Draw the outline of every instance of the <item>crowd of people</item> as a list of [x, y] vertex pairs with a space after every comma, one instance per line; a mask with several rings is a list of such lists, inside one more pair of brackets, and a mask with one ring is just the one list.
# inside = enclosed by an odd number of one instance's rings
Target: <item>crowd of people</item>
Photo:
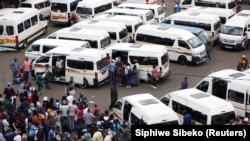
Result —
[[[1, 126], [0, 140], [3, 141], [11, 140], [16, 141], [68, 141], [72, 140], [81, 141], [130, 141], [130, 127], [129, 123], [120, 123], [114, 116], [110, 110], [104, 110], [103, 112], [96, 102], [91, 107], [90, 103], [82, 92], [77, 95], [73, 84], [69, 85], [61, 99], [47, 98], [49, 97], [43, 95], [42, 102], [38, 102], [42, 95], [38, 95], [38, 91], [30, 82], [23, 84], [24, 83], [19, 84], [22, 88], [17, 91], [14, 89], [12, 83], [8, 82], [7, 86], [5, 87], [4, 92], [0, 99], [0, 114]], [[117, 100], [117, 93], [115, 93], [116, 97], [115, 101], [113, 103]], [[111, 104], [110, 109], [114, 106]], [[15, 104], [20, 102], [20, 105]]]

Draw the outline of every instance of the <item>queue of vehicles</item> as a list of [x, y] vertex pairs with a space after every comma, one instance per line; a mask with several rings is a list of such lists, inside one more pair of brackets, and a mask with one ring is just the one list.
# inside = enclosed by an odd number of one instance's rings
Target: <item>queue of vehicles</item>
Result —
[[[161, 75], [164, 79], [171, 75], [170, 71], [169, 60], [176, 61], [185, 66], [189, 62], [198, 64], [205, 63], [207, 59], [205, 45], [206, 36], [212, 36], [214, 41], [218, 41], [222, 47], [229, 48], [238, 47], [236, 48], [244, 49], [246, 45], [246, 35], [245, 31], [250, 27], [250, 14], [249, 10], [244, 10], [239, 13], [224, 18], [212, 13], [206, 15], [198, 11], [187, 11], [178, 13], [162, 18], [161, 6], [157, 7], [144, 4], [119, 5], [112, 0], [104, 3], [98, 2], [99, 5], [87, 7], [81, 4], [88, 1], [66, 0], [53, 0], [32, 4], [22, 3], [19, 7], [30, 7], [27, 5], [33, 5], [29, 8], [19, 8], [2, 13], [0, 17], [0, 46], [18, 49], [27, 47], [28, 43], [33, 41], [42, 34], [46, 34], [48, 25], [47, 18], [54, 24], [66, 24], [70, 26], [55, 32], [47, 36], [46, 40], [66, 41], [62, 44], [48, 44], [49, 42], [43, 41], [46, 45], [40, 43], [37, 47], [33, 44], [26, 52], [25, 56], [32, 58], [32, 72], [33, 76], [44, 71], [47, 64], [52, 72], [57, 58], [63, 59], [65, 72], [61, 74], [60, 79], [54, 80], [61, 82], [68, 82], [70, 77], [74, 77], [75, 81], [82, 89], [91, 86], [99, 86], [107, 82], [109, 75], [107, 59], [108, 54], [113, 58], [126, 53], [127, 56], [122, 56], [125, 60], [133, 65], [130, 59], [156, 58], [150, 62], [157, 61], [159, 70], [166, 71]], [[180, 118], [183, 110], [196, 111], [196, 119], [193, 119], [196, 124], [204, 124], [208, 125], [221, 124], [227, 124], [238, 115], [243, 117], [249, 114], [248, 102], [249, 98], [247, 89], [241, 89], [244, 96], [239, 96], [239, 92], [233, 92], [233, 88], [237, 89], [238, 82], [234, 84], [227, 81], [228, 88], [227, 93], [223, 100], [219, 100], [211, 95], [216, 95], [214, 83], [214, 80], [207, 80], [208, 83], [202, 82], [198, 84], [196, 88], [204, 91], [189, 90], [190, 98], [186, 98], [186, 101], [194, 101], [189, 104], [185, 103], [174, 104], [174, 97], [179, 100], [181, 95], [173, 93], [167, 96], [169, 103], [159, 104], [171, 113], [161, 113], [169, 118], [163, 119], [164, 115], [149, 115], [143, 107], [149, 103], [157, 104], [166, 102], [162, 96], [161, 100], [157, 100], [148, 94], [140, 96], [148, 99], [140, 99], [139, 94], [134, 97], [125, 97], [118, 101], [114, 110], [115, 116], [121, 121], [128, 120], [132, 124], [182, 124]], [[208, 98], [211, 97], [211, 102], [221, 101], [220, 103], [224, 102], [227, 108], [216, 109], [214, 113], [207, 113], [208, 107], [193, 109], [197, 103], [194, 99]], [[117, 24], [117, 31], [113, 31], [108, 25], [108, 18], [97, 18], [105, 15], [106, 16], [125, 16], [122, 20], [118, 18], [109, 21]], [[146, 74], [141, 73], [140, 79], [148, 82], [150, 78], [147, 62], [142, 66], [140, 71]], [[136, 40], [137, 44], [130, 44], [126, 43], [129, 29], [130, 35]], [[202, 37], [192, 29], [183, 28], [182, 26], [193, 26], [203, 33]], [[106, 26], [95, 28], [94, 23], [105, 21]], [[206, 17], [211, 17], [211, 20], [205, 20], [198, 18], [201, 14]], [[71, 25], [74, 18], [80, 18], [79, 23]], [[164, 27], [164, 24], [180, 25], [180, 27]], [[232, 9], [233, 5], [231, 0], [225, 8]], [[139, 20], [135, 18], [132, 26], [131, 17], [140, 17]], [[67, 47], [66, 42], [72, 41], [72, 45]], [[45, 7], [48, 12], [48, 5], [50, 5], [49, 14], [44, 11]], [[218, 77], [218, 85], [224, 83]], [[117, 40], [116, 43], [111, 42], [112, 37]], [[241, 22], [240, 28], [234, 21]], [[238, 16], [244, 17], [244, 20], [239, 20]], [[153, 120], [149, 118], [150, 116], [157, 118]], [[183, 20], [189, 15], [188, 21]], [[180, 17], [175, 15], [184, 15], [184, 18]], [[223, 26], [221, 19], [225, 19]], [[218, 122], [225, 118], [224, 122]], [[175, 93], [182, 93], [181, 90]], [[241, 79], [237, 81], [243, 83]], [[205, 3], [210, 0], [204, 0]], [[131, 9], [132, 13], [128, 13]], [[122, 27], [120, 31], [118, 27]], [[79, 45], [75, 44], [79, 41]], [[46, 47], [47, 51], [43, 51]], [[35, 51], [35, 54], [30, 53]], [[144, 49], [149, 48], [155, 49]]]

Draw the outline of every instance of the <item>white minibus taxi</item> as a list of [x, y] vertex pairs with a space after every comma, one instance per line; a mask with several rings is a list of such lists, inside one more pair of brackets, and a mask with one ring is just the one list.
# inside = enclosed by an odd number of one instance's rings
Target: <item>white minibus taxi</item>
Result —
[[147, 4], [131, 3], [123, 3], [121, 4], [120, 4], [116, 7], [118, 8], [133, 9], [151, 10], [153, 12], [155, 19], [155, 23], [158, 23], [165, 18], [165, 10], [163, 6], [158, 4], [153, 5]]
[[161, 72], [160, 80], [163, 80], [170, 76], [171, 73], [169, 65], [169, 61], [168, 52], [165, 46], [159, 45], [147, 44], [143, 44], [123, 43], [117, 43], [110, 46], [105, 49], [106, 53], [112, 58], [115, 59], [116, 57], [120, 57], [122, 62], [124, 63], [128, 63], [132, 65], [131, 67], [135, 65], [134, 64], [133, 60], [137, 60], [140, 65], [139, 72], [139, 76], [140, 80], [142, 80], [146, 82], [149, 82], [151, 77], [152, 66], [155, 65], [159, 72]]
[[137, 16], [141, 18], [144, 24], [154, 24], [154, 16], [152, 11], [150, 10], [144, 10], [132, 9], [128, 9], [112, 8], [114, 9], [110, 9], [104, 12], [105, 14], [120, 15], [124, 15]]
[[128, 2], [129, 3], [136, 3], [149, 4], [153, 4], [151, 5], [156, 4], [157, 4], [157, 0], [128, 0], [124, 1], [124, 3]]
[[237, 5], [235, 0], [180, 0], [180, 5], [183, 10], [187, 9], [194, 6], [199, 6], [210, 7], [214, 7], [224, 9], [229, 9], [235, 13], [236, 5]]
[[45, 53], [54, 48], [59, 47], [78, 47], [91, 48], [90, 44], [88, 42], [84, 41], [65, 40], [56, 40], [56, 41], [53, 39], [41, 38], [43, 39], [39, 39], [33, 42], [26, 51], [25, 53], [25, 57], [29, 57], [28, 58], [32, 63], [34, 59], [35, 59], [42, 55], [45, 55]]
[[185, 64], [192, 63], [199, 64], [204, 62], [207, 60], [207, 56], [204, 44], [203, 43], [199, 38], [192, 33], [186, 30], [177, 28], [169, 27], [165, 27], [158, 25], [142, 25], [137, 29], [135, 37], [136, 42], [141, 43], [146, 43], [163, 45], [168, 49], [169, 55], [169, 59], [172, 61], [176, 61], [182, 65], [187, 65]]
[[2, 8], [4, 9], [0, 9], [0, 16], [4, 16], [2, 15], [13, 12], [13, 11], [17, 9], [15, 8]]
[[72, 25], [71, 24], [72, 17], [74, 14], [76, 9], [77, 3], [82, 0], [51, 0], [51, 12], [50, 19], [51, 23], [58, 24]]
[[218, 15], [220, 19], [222, 24], [225, 24], [226, 22], [227, 21], [233, 16], [236, 14], [231, 10], [229, 9], [225, 9], [210, 7], [194, 6], [195, 7], [191, 7], [184, 11], [189, 11], [201, 13], [207, 14]]
[[78, 16], [79, 20], [91, 19], [98, 15], [100, 15], [105, 11], [109, 9], [114, 8], [114, 5], [113, 0], [84, 0], [82, 1], [77, 4], [76, 11], [76, 16]]
[[108, 32], [113, 43], [116, 42], [126, 42], [128, 38], [128, 34], [127, 29], [125, 24], [121, 22], [106, 21], [100, 20], [83, 20], [71, 26], [73, 27], [77, 27], [85, 29], [89, 29], [100, 30], [106, 31]]
[[183, 121], [183, 118], [186, 112], [190, 114], [192, 119], [196, 125], [226, 125], [230, 123], [230, 120], [235, 120], [236, 116], [237, 116], [236, 113], [235, 109], [231, 103], [212, 95], [196, 89], [194, 88], [188, 88], [190, 89], [186, 89], [174, 91], [167, 94], [160, 98], [161, 103], [162, 102], [174, 110], [177, 114], [181, 122], [182, 125]]
[[219, 46], [222, 48], [235, 49], [239, 50], [246, 49], [247, 47], [247, 36], [246, 31], [247, 33], [247, 28], [250, 27], [250, 10], [242, 10], [225, 23], [225, 24], [222, 28], [220, 34], [219, 42]]
[[208, 36], [212, 36], [213, 37], [213, 41], [217, 41], [219, 38], [219, 33], [221, 29], [221, 23], [220, 19], [218, 15], [214, 15], [208, 14], [200, 13], [189, 11], [185, 12], [180, 12], [172, 14], [165, 18], [161, 23], [173, 24], [177, 25], [181, 25], [195, 27], [202, 28], [207, 32]]
[[149, 93], [142, 93], [138, 94], [135, 94], [123, 97], [117, 101], [115, 105], [114, 104], [113, 113], [115, 118], [119, 120], [120, 123], [128, 122], [132, 125], [180, 125], [180, 122], [177, 115], [172, 109], [165, 105], [157, 98], [151, 94]]
[[41, 35], [47, 33], [47, 28], [48, 24], [47, 20], [44, 20], [37, 9], [33, 8], [17, 8], [17, 9], [11, 12], [9, 12], [1, 16], [0, 17], [0, 46], [3, 47], [19, 49], [20, 47], [26, 48], [29, 42], [30, 42]]
[[236, 110], [237, 115], [243, 118], [248, 116], [250, 113], [250, 104], [249, 106], [250, 100], [250, 94], [249, 96], [250, 89], [250, 85], [249, 81], [250, 75], [249, 73], [241, 72], [234, 69], [224, 69], [212, 73], [206, 76], [199, 82], [195, 85], [195, 88], [208, 93], [217, 97], [224, 99], [233, 104], [233, 105]]
[[107, 14], [104, 14], [100, 15], [96, 16], [95, 15], [94, 20], [100, 20], [116, 22], [121, 22], [125, 24], [127, 29], [127, 32], [132, 35], [133, 38], [134, 36], [134, 35], [138, 27], [142, 25], [143, 23], [141, 18], [136, 16], [122, 15], [113, 15]]
[[22, 2], [21, 2], [19, 6], [19, 7], [28, 8], [35, 8], [39, 10], [43, 17], [44, 18], [49, 18], [50, 16], [50, 1], [48, 0], [26, 0]]
[[104, 50], [93, 49], [89, 48], [77, 48], [79, 47], [73, 48], [66, 48], [62, 49], [58, 47], [47, 52], [45, 56], [42, 56], [33, 61], [32, 67], [34, 71], [32, 72], [36, 77], [37, 73], [44, 73], [45, 69], [45, 66], [48, 65], [50, 70], [53, 74], [55, 70], [54, 70], [56, 63], [56, 61], [58, 58], [63, 60], [63, 66], [59, 79], [54, 79], [51, 81], [64, 82], [68, 83], [71, 77], [73, 77], [74, 81], [75, 84], [80, 86], [82, 88], [86, 88], [89, 86], [99, 86], [108, 82], [109, 73], [108, 68], [108, 59], [106, 54]]
[[71, 40], [84, 41], [88, 41], [92, 49], [93, 48], [99, 49], [103, 49], [105, 48], [111, 44], [111, 40], [108, 32], [106, 31], [91, 29], [85, 29], [77, 27], [68, 27], [61, 29], [54, 32], [50, 34], [47, 38], [52, 39], [58, 39]]

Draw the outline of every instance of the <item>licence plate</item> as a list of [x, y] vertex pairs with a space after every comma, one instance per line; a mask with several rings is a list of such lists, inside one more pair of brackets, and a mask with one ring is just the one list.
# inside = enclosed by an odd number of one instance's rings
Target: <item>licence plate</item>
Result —
[[229, 46], [225, 46], [225, 48], [227, 48], [231, 49], [233, 47]]

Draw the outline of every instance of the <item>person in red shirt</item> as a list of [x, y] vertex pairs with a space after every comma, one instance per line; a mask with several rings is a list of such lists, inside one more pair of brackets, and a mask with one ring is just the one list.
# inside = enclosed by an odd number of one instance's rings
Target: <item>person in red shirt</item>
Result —
[[23, 69], [24, 73], [23, 80], [26, 84], [27, 81], [28, 83], [29, 73], [31, 70], [31, 63], [28, 59], [28, 57], [26, 57], [23, 63]]
[[96, 119], [98, 119], [100, 114], [100, 110], [101, 111], [97, 103], [94, 103], [94, 107], [92, 112]]

